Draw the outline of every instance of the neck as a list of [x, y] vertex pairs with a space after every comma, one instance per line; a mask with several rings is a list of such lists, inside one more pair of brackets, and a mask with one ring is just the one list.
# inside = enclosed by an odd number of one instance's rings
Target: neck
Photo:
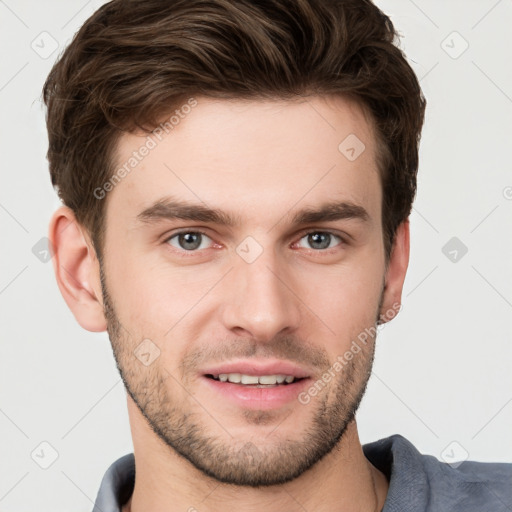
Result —
[[249, 512], [263, 509], [269, 512], [316, 510], [316, 512], [339, 511], [380, 511], [384, 504], [388, 487], [386, 477], [365, 458], [359, 439], [355, 419], [348, 427], [338, 445], [326, 456], [311, 468], [294, 480], [282, 485], [256, 488], [235, 486], [219, 482], [205, 475], [169, 448], [152, 432], [134, 404], [128, 399], [136, 467], [136, 475], [134, 491], [129, 501], [123, 508], [122, 512], [146, 512], [152, 510], [203, 512], [240, 509]]

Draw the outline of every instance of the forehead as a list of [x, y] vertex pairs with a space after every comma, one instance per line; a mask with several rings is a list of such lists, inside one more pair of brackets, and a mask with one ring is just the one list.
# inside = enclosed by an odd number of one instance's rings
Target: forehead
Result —
[[375, 139], [371, 122], [357, 103], [338, 97], [311, 97], [296, 101], [266, 101], [220, 100], [198, 97], [193, 108], [177, 108], [154, 134], [124, 134], [119, 141], [117, 155], [117, 169], [124, 168], [126, 172], [109, 193], [110, 208], [115, 209], [122, 203], [124, 215], [131, 222], [136, 222], [137, 215], [161, 198], [171, 195], [195, 203], [201, 202], [231, 213], [239, 218], [256, 215], [261, 222], [274, 218], [283, 211], [332, 200], [346, 200], [364, 207], [375, 220], [380, 219], [381, 190], [376, 160]]

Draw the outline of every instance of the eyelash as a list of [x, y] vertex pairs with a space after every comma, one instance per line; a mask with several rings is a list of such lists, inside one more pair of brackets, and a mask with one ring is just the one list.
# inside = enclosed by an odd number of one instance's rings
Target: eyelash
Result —
[[[348, 244], [346, 238], [334, 232], [327, 230], [320, 230], [306, 230], [298, 234], [299, 238], [297, 243], [309, 234], [318, 234], [318, 233], [331, 235], [339, 239], [340, 243], [334, 247], [323, 249], [305, 249], [309, 252], [312, 252], [317, 254], [326, 255], [331, 254], [342, 246]], [[167, 237], [164, 241], [170, 248], [171, 252], [177, 252], [186, 257], [197, 255], [201, 250], [198, 249], [187, 251], [183, 249], [178, 249], [171, 246], [168, 242], [181, 234], [190, 233], [203, 235], [211, 239], [211, 238], [206, 232], [199, 229], [186, 229], [184, 230], [178, 231]]]

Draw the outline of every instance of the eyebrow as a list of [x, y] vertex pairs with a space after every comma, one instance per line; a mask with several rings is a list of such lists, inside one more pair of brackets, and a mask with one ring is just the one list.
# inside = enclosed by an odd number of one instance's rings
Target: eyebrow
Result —
[[[138, 214], [136, 218], [139, 223], [151, 223], [163, 220], [186, 220], [216, 224], [231, 227], [235, 227], [241, 225], [241, 217], [219, 209], [207, 207], [203, 204], [196, 204], [177, 200], [170, 197], [165, 197], [157, 201]], [[348, 219], [353, 219], [365, 222], [369, 221], [370, 217], [365, 208], [350, 201], [340, 201], [338, 202], [326, 202], [315, 208], [309, 207], [296, 212], [292, 218], [292, 225], [299, 225]]]

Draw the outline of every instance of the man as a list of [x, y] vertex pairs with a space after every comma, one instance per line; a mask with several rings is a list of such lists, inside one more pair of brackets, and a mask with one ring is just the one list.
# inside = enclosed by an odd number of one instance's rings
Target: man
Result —
[[80, 325], [91, 332], [107, 330], [127, 393], [134, 452], [116, 461], [106, 473], [97, 496], [94, 512], [159, 510], [174, 511], [260, 510], [359, 511], [510, 511], [512, 465], [465, 462], [456, 469], [418, 452], [406, 439], [397, 435], [362, 447], [354, 418], [371, 372], [378, 324], [388, 322], [398, 313], [409, 256], [409, 216], [416, 189], [418, 146], [426, 103], [414, 73], [395, 44], [391, 21], [369, 1], [288, 0], [259, 2], [247, 0], [113, 1], [100, 8], [83, 26], [50, 73], [43, 92], [48, 109], [49, 158], [52, 181], [65, 205], [53, 215], [48, 235], [55, 249], [54, 266], [61, 293]]

